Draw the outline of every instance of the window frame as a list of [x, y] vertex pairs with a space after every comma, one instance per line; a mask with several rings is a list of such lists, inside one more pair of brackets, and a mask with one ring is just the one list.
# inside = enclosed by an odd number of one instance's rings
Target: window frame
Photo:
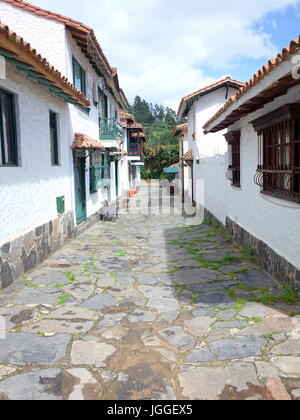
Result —
[[[83, 67], [73, 55], [72, 57], [73, 76], [73, 83], [75, 87], [85, 95], [87, 94], [86, 89], [87, 85], [86, 80], [86, 71]], [[75, 71], [75, 67], [77, 66], [80, 72], [80, 89], [76, 84]]]
[[[0, 147], [1, 151], [0, 160], [0, 167], [19, 167], [19, 160], [18, 139], [17, 134], [16, 115], [16, 111], [15, 94], [12, 93], [4, 89], [0, 88]], [[11, 146], [14, 159], [13, 161], [9, 162], [4, 161], [5, 155], [5, 141], [3, 129], [2, 110], [2, 105], [1, 96], [6, 94], [10, 99], [10, 105], [9, 103], [10, 110], [10, 114], [11, 118], [10, 125], [12, 141], [12, 145]]]
[[228, 167], [227, 178], [231, 181], [231, 185], [237, 188], [241, 188], [241, 141], [240, 143], [241, 135], [241, 131], [231, 131], [225, 135], [226, 140], [228, 144], [228, 155], [229, 163]]
[[[51, 165], [54, 166], [61, 166], [60, 151], [59, 130], [59, 114], [51, 110], [49, 110], [49, 119], [50, 139], [50, 147]], [[56, 157], [55, 154], [53, 144], [52, 130], [56, 130], [55, 132], [55, 136], [56, 148], [55, 146], [56, 152]], [[56, 127], [55, 128], [51, 127], [51, 115], [55, 116]], [[57, 159], [57, 161], [55, 161], [55, 156]]]
[[252, 124], [258, 136], [258, 162], [257, 171], [253, 181], [261, 188], [261, 193], [285, 200], [300, 203], [300, 104], [296, 103], [294, 104], [287, 104], [253, 121]]

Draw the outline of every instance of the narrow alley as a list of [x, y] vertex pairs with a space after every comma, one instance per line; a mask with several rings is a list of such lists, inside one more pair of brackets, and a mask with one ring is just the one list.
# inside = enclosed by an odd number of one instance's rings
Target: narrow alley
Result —
[[[286, 304], [287, 294], [242, 251], [232, 246], [222, 232], [210, 225], [186, 226], [178, 215], [139, 215], [125, 214], [114, 220], [99, 223], [58, 251], [44, 263], [7, 288], [0, 292], [0, 316], [5, 317], [7, 330], [5, 346], [0, 346], [0, 399], [52, 400], [71, 399], [139, 400], [222, 399], [229, 400], [297, 398], [300, 392], [300, 316], [300, 307]], [[146, 196], [141, 190], [139, 197], [143, 200]]]

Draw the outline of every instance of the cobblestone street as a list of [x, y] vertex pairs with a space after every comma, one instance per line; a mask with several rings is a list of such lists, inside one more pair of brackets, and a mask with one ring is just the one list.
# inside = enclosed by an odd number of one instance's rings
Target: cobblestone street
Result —
[[162, 400], [195, 399], [207, 400], [218, 399], [300, 399], [300, 315], [300, 307], [287, 305], [284, 292], [241, 251], [231, 245], [223, 234], [212, 226], [205, 224], [195, 227], [185, 226], [177, 215], [122, 215], [118, 220], [99, 223], [67, 245], [36, 269], [0, 293], [0, 315], [5, 318], [7, 331], [6, 340], [0, 340], [0, 399], [71, 399], [110, 399], [123, 400], [158, 399]]

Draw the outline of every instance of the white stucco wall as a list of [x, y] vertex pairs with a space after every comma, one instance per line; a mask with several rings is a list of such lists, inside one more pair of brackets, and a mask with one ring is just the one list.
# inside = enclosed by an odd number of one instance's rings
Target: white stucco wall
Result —
[[[253, 182], [257, 167], [258, 145], [257, 134], [249, 122], [274, 110], [287, 103], [293, 103], [300, 100], [300, 87], [296, 87], [289, 90], [288, 94], [276, 99], [259, 110], [251, 114], [229, 127], [229, 131], [241, 130], [241, 189], [233, 187], [226, 178], [227, 164], [227, 153], [217, 157], [201, 159], [200, 170], [201, 176], [205, 181], [206, 188], [205, 193], [205, 206], [224, 223], [227, 216], [257, 238], [263, 241], [280, 255], [284, 257], [300, 270], [300, 263], [299, 241], [300, 235], [300, 205], [295, 203], [270, 197], [260, 194], [260, 188]], [[207, 134], [207, 139], [211, 138], [214, 134]]]
[[[224, 135], [227, 130], [206, 136], [204, 135], [202, 126], [226, 103], [226, 88], [222, 88], [203, 96], [196, 101], [191, 108], [188, 115], [188, 140], [189, 150], [193, 150], [194, 162], [194, 199], [198, 205], [202, 200], [202, 195], [197, 184], [197, 180], [203, 179], [205, 173], [202, 167], [202, 158], [208, 165], [209, 158], [220, 155], [224, 155], [227, 151], [227, 144]], [[228, 92], [228, 97], [229, 97], [236, 93], [236, 89], [230, 88]], [[215, 199], [223, 203], [223, 198]], [[197, 163], [197, 159], [201, 159], [201, 164]], [[192, 135], [196, 134], [196, 138], [194, 141]], [[191, 198], [191, 187], [189, 190], [189, 195]], [[209, 191], [208, 185], [204, 188]], [[210, 184], [214, 182], [211, 178]], [[212, 177], [209, 174], [208, 179]]]
[[6, 24], [13, 31], [23, 38], [25, 41], [30, 43], [32, 48], [36, 49], [38, 53], [42, 55], [42, 57], [47, 59], [48, 62], [63, 74], [66, 75], [66, 54], [65, 25], [57, 21], [43, 18], [32, 13], [11, 5], [7, 3], [0, 1], [0, 19], [1, 23]]
[[[0, 87], [15, 94], [17, 129], [17, 134], [19, 149], [20, 167], [0, 167], [0, 243], [25, 233], [36, 227], [57, 217], [56, 202], [56, 197], [65, 195], [66, 203], [66, 211], [71, 210], [73, 201], [71, 184], [72, 162], [72, 155], [69, 143], [70, 136], [68, 122], [68, 105], [53, 95], [46, 89], [28, 78], [22, 73], [16, 70], [15, 66], [7, 64], [7, 80], [0, 80]], [[49, 109], [59, 114], [59, 138], [61, 166], [57, 167], [51, 166], [49, 116]]]
[[287, 103], [292, 103], [300, 101], [300, 87], [296, 87], [289, 90], [288, 94], [278, 98], [261, 109], [256, 112], [249, 115], [228, 129], [241, 129], [241, 183], [242, 187], [240, 191], [229, 187], [228, 202], [228, 216], [251, 233], [251, 234], [265, 242], [279, 254], [284, 257], [298, 268], [300, 268], [300, 248], [299, 244], [300, 232], [300, 205], [295, 203], [270, 197], [260, 194], [260, 189], [255, 184], [253, 180], [257, 167], [258, 145], [257, 134], [249, 122], [274, 110]]

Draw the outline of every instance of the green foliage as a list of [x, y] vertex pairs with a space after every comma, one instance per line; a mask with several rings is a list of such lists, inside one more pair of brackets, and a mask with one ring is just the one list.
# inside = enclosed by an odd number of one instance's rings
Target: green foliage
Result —
[[164, 177], [163, 168], [169, 167], [169, 166], [179, 162], [179, 145], [159, 146], [153, 146], [146, 144], [145, 147], [145, 166], [142, 170], [142, 175], [143, 179], [160, 179]]
[[297, 303], [298, 299], [298, 294], [296, 289], [291, 285], [288, 285], [284, 286], [282, 295], [281, 296], [285, 303], [289, 305], [292, 305]]

